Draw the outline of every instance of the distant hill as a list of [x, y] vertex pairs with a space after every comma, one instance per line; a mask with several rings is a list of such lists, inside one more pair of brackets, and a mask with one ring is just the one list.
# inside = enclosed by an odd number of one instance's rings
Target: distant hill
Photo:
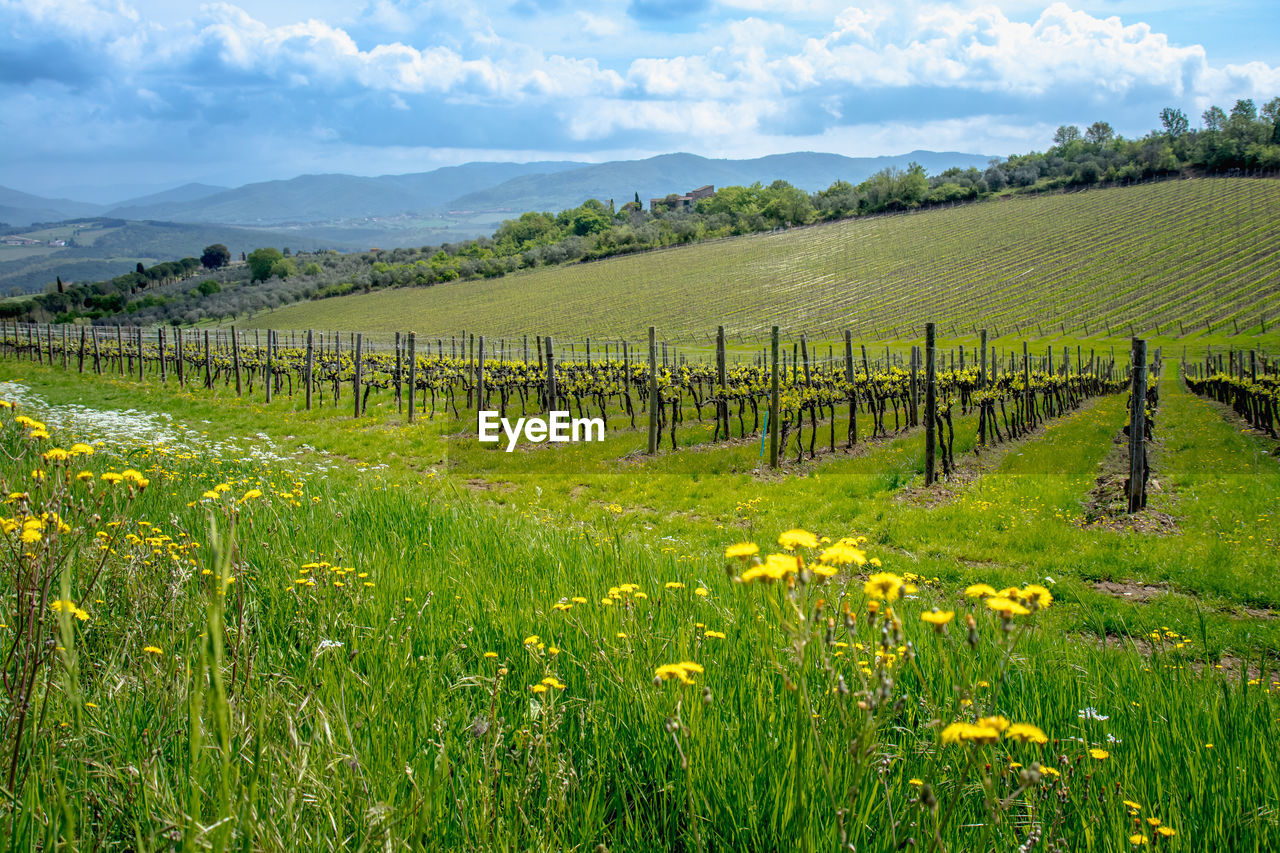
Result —
[[39, 292], [59, 275], [65, 282], [104, 280], [133, 270], [139, 260], [146, 265], [186, 257], [199, 257], [205, 246], [223, 242], [235, 257], [263, 246], [288, 247], [295, 252], [330, 248], [345, 252], [361, 247], [336, 241], [319, 239], [303, 234], [208, 225], [155, 222], [125, 222], [109, 219], [88, 219], [62, 226], [70, 233], [74, 228], [73, 245], [45, 254], [0, 261], [0, 295], [16, 287], [26, 292]]
[[57, 222], [65, 220], [99, 215], [105, 210], [105, 206], [84, 202], [80, 202], [67, 199], [49, 199], [5, 187], [0, 187], [0, 221], [15, 226], [25, 226], [35, 222]]
[[867, 158], [851, 158], [836, 154], [805, 152], [774, 155], [748, 160], [718, 160], [685, 153], [668, 154], [637, 161], [617, 161], [592, 165], [550, 175], [536, 174], [518, 177], [501, 184], [453, 199], [448, 208], [456, 210], [559, 210], [577, 206], [589, 198], [612, 199], [619, 205], [632, 200], [637, 191], [646, 207], [650, 198], [683, 193], [703, 185], [749, 185], [757, 181], [767, 184], [780, 179], [811, 192], [821, 190], [840, 179], [856, 184], [886, 167], [905, 168], [911, 161], [919, 162], [932, 175], [954, 166], [986, 168], [989, 156], [951, 152], [915, 151], [902, 155]]
[[340, 174], [304, 175], [292, 179], [255, 183], [193, 199], [168, 201], [113, 210], [111, 215], [134, 218], [241, 225], [274, 225], [325, 222], [441, 210], [451, 198], [531, 173], [549, 174], [583, 165], [571, 162], [544, 162], [536, 163], [474, 163], [414, 174], [362, 177]]
[[172, 189], [119, 202], [111, 207], [111, 216], [126, 219], [152, 218], [147, 213], [158, 206], [168, 204], [180, 204], [194, 202], [222, 192], [226, 192], [230, 188], [197, 183], [189, 183]]

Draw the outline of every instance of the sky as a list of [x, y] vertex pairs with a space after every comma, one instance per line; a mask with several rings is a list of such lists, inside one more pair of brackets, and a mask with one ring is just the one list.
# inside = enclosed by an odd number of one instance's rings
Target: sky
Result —
[[510, 0], [504, 3], [463, 0], [286, 0], [186, 3], [169, 0], [0, 0], [0, 185], [40, 195], [109, 202], [194, 181], [230, 186], [309, 173], [396, 174], [473, 161], [632, 159], [676, 151], [735, 158], [803, 150], [869, 157], [925, 149], [1003, 155], [1047, 148], [1056, 126], [1106, 120], [1122, 134], [1136, 137], [1156, 127], [1162, 106], [1181, 107], [1196, 126], [1205, 107], [1251, 97], [1260, 105], [1280, 93], [1280, 9], [1275, 0], [1079, 0], [1075, 2], [950, 2], [814, 0]]

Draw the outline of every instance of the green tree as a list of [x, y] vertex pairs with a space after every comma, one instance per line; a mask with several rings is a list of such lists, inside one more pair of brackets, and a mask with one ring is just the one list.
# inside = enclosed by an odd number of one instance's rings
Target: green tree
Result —
[[273, 275], [273, 265], [283, 259], [283, 255], [278, 249], [268, 247], [256, 249], [248, 254], [247, 259], [251, 274], [251, 281], [265, 281]]
[[1204, 111], [1202, 115], [1202, 119], [1205, 129], [1209, 131], [1220, 131], [1225, 127], [1227, 120], [1226, 113], [1219, 107], [1215, 105]]
[[200, 259], [203, 266], [208, 269], [216, 269], [226, 265], [230, 262], [231, 256], [229, 249], [224, 245], [220, 243], [215, 243], [205, 248]]
[[1161, 110], [1160, 117], [1165, 134], [1172, 138], [1178, 138], [1189, 131], [1189, 121], [1186, 115], [1181, 109], [1167, 107]]
[[1073, 125], [1071, 126], [1064, 125], [1058, 127], [1053, 136], [1053, 142], [1056, 147], [1064, 147], [1080, 139], [1081, 135], [1079, 128]]
[[295, 274], [297, 270], [296, 265], [292, 258], [286, 258], [282, 256], [279, 260], [275, 261], [271, 266], [270, 275], [277, 278], [286, 279]]
[[1100, 146], [1105, 146], [1111, 141], [1114, 136], [1114, 131], [1110, 124], [1104, 121], [1096, 121], [1086, 131], [1086, 138], [1088, 142]]

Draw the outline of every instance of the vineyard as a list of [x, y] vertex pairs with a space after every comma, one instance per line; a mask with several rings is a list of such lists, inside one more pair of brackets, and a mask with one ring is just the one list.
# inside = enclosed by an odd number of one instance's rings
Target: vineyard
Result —
[[[1276, 699], [1279, 517], [1268, 499], [1280, 485], [1272, 438], [1277, 362], [1267, 349], [1226, 349], [1183, 363], [1156, 348], [953, 340], [926, 326], [922, 346], [864, 346], [850, 332], [826, 345], [772, 331], [766, 348], [731, 350], [720, 333], [706, 351], [649, 341], [437, 336], [6, 325], [0, 328], [0, 479], [8, 496], [0, 632], [5, 641], [4, 785], [21, 803], [0, 826], [9, 844], [114, 843], [138, 849], [266, 848], [775, 849], [785, 836], [799, 849], [936, 850], [1202, 848], [1267, 851], [1280, 841]], [[476, 413], [488, 407], [514, 417], [561, 409], [607, 422], [605, 442], [505, 452], [476, 443]]]
[[535, 331], [556, 336], [641, 339], [648, 324], [657, 325], [669, 339], [706, 340], [707, 330], [723, 324], [732, 338], [760, 341], [780, 321], [824, 339], [837, 339], [842, 328], [865, 340], [894, 339], [919, 333], [919, 317], [938, 317], [940, 332], [958, 337], [986, 327], [994, 337], [1054, 334], [1073, 337], [1145, 335], [1196, 336], [1268, 331], [1280, 317], [1280, 227], [1273, 212], [1280, 207], [1280, 184], [1272, 179], [1184, 179], [1138, 186], [1003, 200], [916, 213], [868, 218], [512, 274], [501, 279], [395, 290], [302, 303], [252, 318], [248, 325], [279, 328], [355, 328], [370, 332], [483, 328], [487, 334], [512, 337]]

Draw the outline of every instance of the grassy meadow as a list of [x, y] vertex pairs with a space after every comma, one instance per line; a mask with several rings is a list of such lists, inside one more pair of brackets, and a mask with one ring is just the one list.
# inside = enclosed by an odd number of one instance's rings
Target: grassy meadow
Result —
[[389, 392], [376, 392], [358, 421], [344, 399], [305, 410], [301, 397], [186, 387], [0, 359], [0, 477], [7, 500], [4, 598], [4, 845], [20, 849], [929, 850], [1271, 850], [1280, 844], [1280, 726], [1277, 722], [1280, 574], [1276, 443], [1183, 387], [1168, 353], [1154, 425], [1150, 506], [1130, 521], [1098, 498], [1128, 414], [1124, 393], [1095, 397], [1019, 439], [980, 448], [973, 414], [956, 416], [957, 477], [925, 490], [922, 432], [905, 429], [765, 470], [758, 435], [716, 444], [689, 408], [677, 450], [646, 457], [643, 415], [634, 430], [614, 415], [604, 443], [505, 451], [477, 444], [466, 415], [406, 421]]

